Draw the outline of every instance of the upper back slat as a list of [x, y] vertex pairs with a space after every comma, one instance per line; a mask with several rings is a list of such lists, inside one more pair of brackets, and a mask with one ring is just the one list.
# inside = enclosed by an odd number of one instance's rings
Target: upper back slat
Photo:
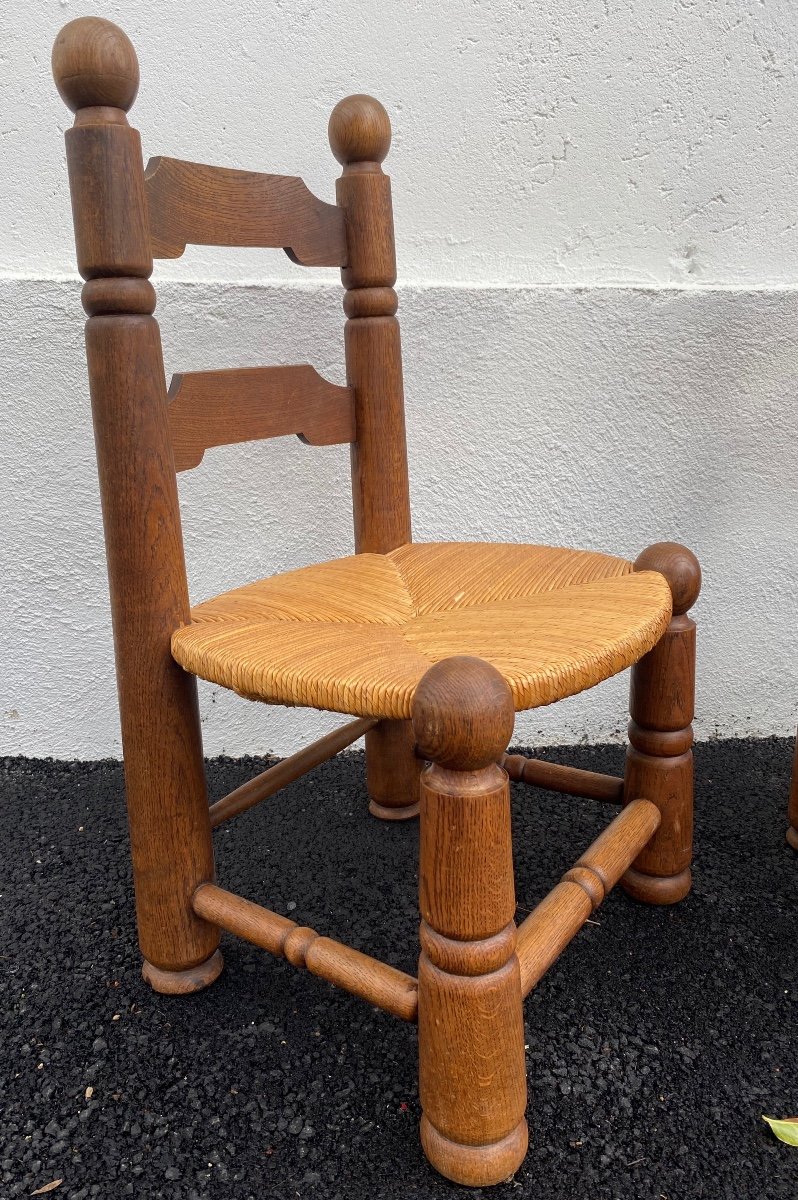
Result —
[[347, 257], [344, 217], [341, 209], [314, 196], [300, 178], [221, 168], [164, 157], [151, 158], [145, 172], [152, 251], [154, 258], [175, 258], [183, 254], [187, 244], [204, 245], [283, 248], [301, 265], [345, 266]]
[[[142, 484], [153, 502], [166, 491], [175, 501], [158, 540], [181, 546], [174, 471], [192, 466], [210, 446], [293, 433], [320, 444], [350, 442], [356, 552], [386, 553], [411, 541], [411, 528], [399, 326], [397, 321], [396, 272], [389, 178], [381, 168], [392, 141], [389, 116], [376, 99], [359, 93], [341, 100], [329, 117], [329, 145], [343, 169], [336, 186], [337, 206], [318, 201], [300, 179], [211, 167], [168, 158], [151, 160], [145, 181], [139, 136], [126, 119], [139, 83], [135, 50], [121, 29], [100, 18], [81, 18], [64, 27], [54, 50], [54, 74], [59, 90], [77, 118], [66, 139], [80, 272], [87, 281], [84, 291], [93, 403], [103, 416], [96, 440], [101, 471], [157, 463], [159, 480]], [[346, 388], [322, 381], [310, 367], [198, 373], [175, 380], [168, 403], [152, 285], [152, 256], [178, 256], [188, 243], [280, 247], [302, 263], [340, 266], [344, 287]], [[120, 486], [104, 489], [104, 501], [121, 542], [150, 539], [147, 504], [138, 505], [134, 521], [125, 516], [126, 494]], [[150, 438], [131, 447], [131, 431], [137, 431], [136, 388], [140, 380], [145, 399], [159, 414]], [[143, 567], [129, 583], [138, 604], [152, 601]], [[175, 559], [172, 575], [186, 613], [185, 563]], [[110, 368], [130, 373], [131, 387], [121, 390]], [[137, 342], [144, 324], [150, 332], [145, 351]]]

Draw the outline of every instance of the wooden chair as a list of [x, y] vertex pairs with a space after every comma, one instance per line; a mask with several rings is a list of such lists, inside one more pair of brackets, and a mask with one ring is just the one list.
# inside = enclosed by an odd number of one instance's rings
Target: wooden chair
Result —
[[[528, 1143], [522, 1001], [617, 881], [635, 899], [666, 905], [684, 898], [691, 885], [692, 733], [695, 626], [686, 614], [700, 591], [700, 567], [689, 550], [668, 542], [649, 547], [633, 564], [615, 556], [530, 545], [414, 544], [411, 535], [390, 188], [380, 166], [391, 144], [389, 119], [378, 101], [359, 94], [339, 102], [329, 122], [330, 147], [343, 168], [335, 206], [316, 199], [298, 179], [157, 159], [143, 169], [139, 136], [126, 120], [139, 84], [135, 51], [123, 32], [107, 21], [89, 18], [70, 22], [56, 40], [52, 64], [59, 93], [77, 116], [66, 138], [79, 268], [84, 280], [87, 354], [107, 549], [139, 934], [146, 979], [158, 993], [187, 994], [210, 984], [221, 972], [220, 930], [232, 932], [418, 1026], [423, 1148], [434, 1167], [453, 1180], [477, 1186], [503, 1181], [521, 1164]], [[215, 882], [211, 830], [364, 735], [371, 812], [392, 820], [420, 815], [420, 957], [417, 979], [220, 888]], [[350, 443], [356, 555], [253, 583], [189, 609], [175, 472], [196, 467], [210, 447], [292, 433], [313, 445]], [[237, 369], [177, 375], [166, 388], [151, 274], [154, 257], [178, 257], [189, 243], [283, 248], [296, 263], [339, 266], [344, 284], [346, 387], [332, 386], [308, 366]], [[266, 703], [311, 706], [352, 715], [355, 721], [262, 774], [209, 808], [203, 765], [195, 675]], [[623, 780], [505, 754], [517, 710], [547, 705], [631, 667], [630, 747]], [[508, 778], [623, 806], [606, 830], [520, 926], [515, 925]]]

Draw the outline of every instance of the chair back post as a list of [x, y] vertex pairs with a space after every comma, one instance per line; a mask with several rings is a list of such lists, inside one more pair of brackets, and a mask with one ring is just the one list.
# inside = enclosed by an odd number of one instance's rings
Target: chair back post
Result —
[[61, 96], [77, 118], [65, 137], [79, 270], [84, 279], [83, 302], [87, 312], [86, 347], [106, 545], [140, 944], [150, 967], [162, 972], [187, 972], [215, 955], [219, 932], [194, 914], [189, 899], [199, 883], [213, 878], [213, 860], [195, 680], [174, 663], [170, 650], [171, 633], [190, 619], [176, 480], [166, 415], [167, 396], [158, 324], [152, 315], [156, 296], [149, 280], [152, 264], [140, 138], [125, 118], [138, 89], [138, 65], [132, 44], [115, 24], [96, 18], [81, 18], [63, 28], [53, 49], [53, 73]]
[[344, 170], [337, 183], [337, 203], [346, 216], [347, 264], [341, 275], [347, 293], [344, 299], [347, 381], [354, 392], [356, 437], [351, 450], [355, 544], [356, 552], [385, 553], [412, 540], [399, 326], [396, 318], [397, 298], [394, 289], [396, 271], [390, 181], [380, 167], [391, 145], [390, 119], [380, 103], [367, 95], [354, 95], [338, 103], [329, 121], [329, 144]]

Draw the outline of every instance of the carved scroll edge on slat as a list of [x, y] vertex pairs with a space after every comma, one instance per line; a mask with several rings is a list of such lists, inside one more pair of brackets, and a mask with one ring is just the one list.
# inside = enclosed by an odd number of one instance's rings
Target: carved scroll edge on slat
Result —
[[[148, 202], [151, 250], [155, 259], [171, 259], [183, 256], [188, 244], [272, 248], [282, 249], [291, 260], [299, 265], [345, 267], [347, 259], [345, 221], [341, 209], [316, 197], [299, 176], [275, 176], [264, 173], [244, 172], [160, 156], [149, 158], [145, 171], [145, 186]], [[290, 239], [291, 245], [282, 245], [284, 239], [270, 236], [265, 226], [262, 236], [237, 239], [232, 232], [229, 238], [209, 240], [181, 226], [167, 239], [158, 230], [157, 213], [159, 209], [175, 209], [190, 186], [188, 179], [175, 179], [183, 167], [203, 172], [222, 189], [226, 175], [251, 176], [253, 191], [264, 188], [271, 179], [277, 187], [283, 182], [297, 185], [302, 191], [301, 199], [291, 204], [294, 221], [299, 223], [304, 214], [311, 213], [314, 219], [310, 223], [313, 233], [303, 233], [301, 226]], [[257, 209], [257, 200], [253, 198], [253, 207]]]

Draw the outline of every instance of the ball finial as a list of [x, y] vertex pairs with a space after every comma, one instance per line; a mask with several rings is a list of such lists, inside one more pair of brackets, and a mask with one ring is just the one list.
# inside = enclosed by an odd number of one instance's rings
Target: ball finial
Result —
[[107, 106], [127, 111], [132, 105], [137, 93], [139, 82], [139, 67], [134, 47], [124, 32], [109, 20], [93, 17], [84, 17], [71, 21], [58, 34], [52, 51], [52, 71], [58, 91], [67, 106], [74, 112], [86, 107]]
[[500, 760], [512, 735], [515, 715], [513, 699], [509, 686], [498, 670], [482, 659], [456, 655], [438, 662], [427, 671], [418, 686], [413, 702], [412, 721], [419, 754], [443, 767], [463, 771], [478, 770]]
[[661, 542], [650, 546], [639, 555], [634, 564], [636, 570], [650, 570], [660, 572], [666, 579], [672, 592], [674, 616], [684, 614], [693, 606], [700, 592], [702, 577], [699, 563], [694, 553], [681, 544], [672, 542]]
[[367, 95], [359, 94], [345, 98], [337, 104], [330, 117], [328, 131], [330, 146], [337, 161], [343, 165], [361, 162], [381, 163], [388, 153], [391, 142], [391, 128], [388, 114], [380, 102]]

